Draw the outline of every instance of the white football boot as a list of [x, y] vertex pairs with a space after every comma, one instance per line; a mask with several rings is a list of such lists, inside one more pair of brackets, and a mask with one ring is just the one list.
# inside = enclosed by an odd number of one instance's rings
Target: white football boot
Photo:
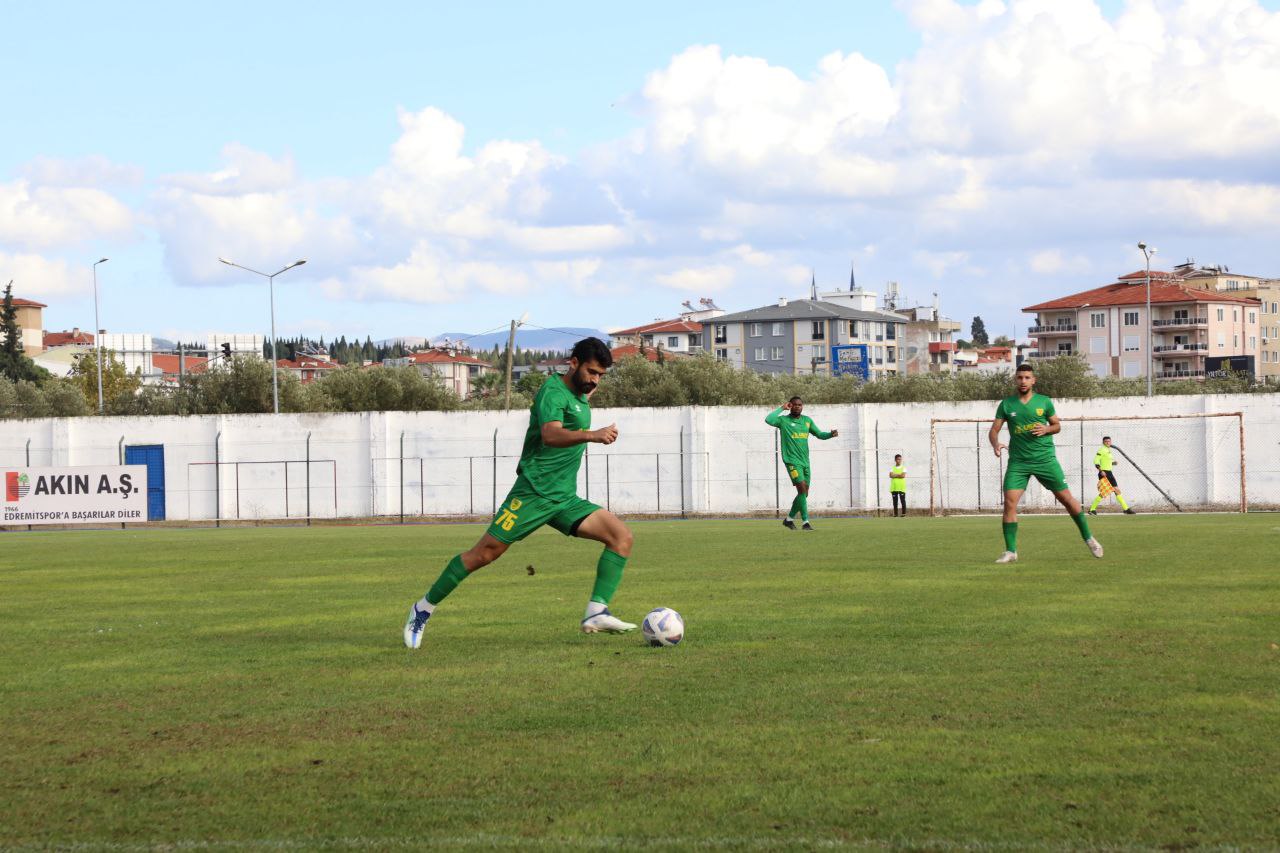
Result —
[[1017, 553], [1015, 552], [1006, 550], [995, 562], [997, 564], [1007, 564], [1016, 563], [1018, 559]]
[[607, 608], [599, 613], [582, 620], [581, 625], [582, 632], [588, 634], [604, 632], [609, 633], [624, 633], [634, 630], [637, 626], [619, 619], [612, 615]]
[[1103, 547], [1095, 538], [1091, 537], [1085, 543], [1094, 557], [1101, 559], [1104, 555]]
[[419, 649], [425, 626], [431, 615], [431, 612], [419, 610], [416, 601], [411, 607], [403, 632], [405, 646], [411, 649]]

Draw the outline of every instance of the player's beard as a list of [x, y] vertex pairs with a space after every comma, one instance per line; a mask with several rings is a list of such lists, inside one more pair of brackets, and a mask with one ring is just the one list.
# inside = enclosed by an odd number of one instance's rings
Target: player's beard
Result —
[[583, 380], [580, 375], [582, 371], [580, 369], [571, 374], [570, 378], [576, 392], [588, 396], [596, 389], [598, 383]]

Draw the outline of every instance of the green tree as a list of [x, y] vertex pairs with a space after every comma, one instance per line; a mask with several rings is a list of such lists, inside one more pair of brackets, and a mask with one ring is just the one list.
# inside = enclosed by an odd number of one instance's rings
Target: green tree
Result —
[[459, 398], [435, 375], [424, 375], [415, 367], [410, 366], [389, 368], [381, 367], [366, 368], [350, 366], [332, 372], [308, 387], [307, 392], [312, 410], [353, 412], [358, 411], [448, 411], [459, 408]]
[[2, 307], [0, 307], [0, 374], [14, 381], [43, 381], [49, 377], [49, 373], [36, 365], [24, 354], [20, 331], [17, 321], [17, 308], [13, 305], [12, 288], [12, 280], [5, 287]]
[[983, 347], [989, 345], [989, 339], [984, 322], [980, 316], [975, 316], [972, 321], [971, 326], [971, 337], [972, 341], [975, 346]]
[[[141, 377], [136, 373], [130, 374], [122, 361], [118, 359], [115, 352], [105, 348], [101, 351], [102, 363], [102, 392], [105, 410], [114, 414], [118, 406], [128, 407], [127, 400], [135, 395], [141, 386]], [[78, 388], [86, 400], [93, 400], [95, 409], [98, 396], [97, 350], [83, 352], [75, 357], [68, 380]]]

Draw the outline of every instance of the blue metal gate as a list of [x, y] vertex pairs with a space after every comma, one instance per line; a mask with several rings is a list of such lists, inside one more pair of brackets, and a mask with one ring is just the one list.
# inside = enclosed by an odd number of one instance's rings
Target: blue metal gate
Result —
[[125, 451], [125, 465], [143, 465], [147, 466], [148, 498], [148, 521], [165, 521], [165, 482], [164, 449], [163, 445], [143, 445], [139, 446], [126, 446]]

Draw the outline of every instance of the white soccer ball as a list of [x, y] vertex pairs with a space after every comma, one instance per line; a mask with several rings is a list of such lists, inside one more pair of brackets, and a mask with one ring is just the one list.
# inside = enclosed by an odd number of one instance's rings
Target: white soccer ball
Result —
[[659, 647], [675, 646], [682, 641], [685, 629], [683, 619], [679, 613], [669, 608], [659, 607], [649, 612], [644, 618], [641, 629], [646, 641], [650, 646]]

